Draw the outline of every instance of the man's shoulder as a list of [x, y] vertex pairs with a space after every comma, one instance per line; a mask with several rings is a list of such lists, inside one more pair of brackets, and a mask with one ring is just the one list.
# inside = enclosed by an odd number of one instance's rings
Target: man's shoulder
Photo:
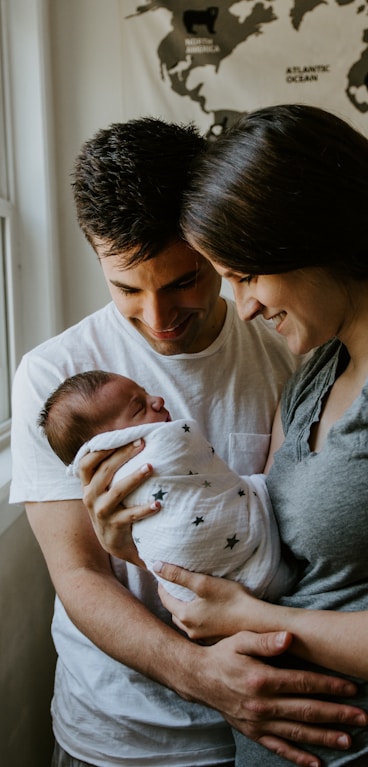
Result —
[[[88, 316], [56, 335], [44, 341], [24, 354], [17, 369], [14, 382], [22, 382], [23, 387], [28, 379], [37, 382], [37, 389], [42, 389], [46, 392], [57, 386], [61, 380], [83, 370], [99, 368], [109, 370], [114, 368], [117, 347], [116, 338], [118, 331], [114, 329], [114, 325], [118, 323], [113, 310], [113, 305], [108, 305]], [[120, 354], [128, 357], [130, 350], [121, 337], [119, 343]], [[125, 335], [120, 332], [120, 337]]]
[[28, 357], [49, 355], [53, 349], [61, 348], [66, 349], [76, 347], [85, 339], [93, 338], [97, 344], [109, 341], [108, 330], [111, 330], [115, 318], [114, 313], [113, 304], [111, 303], [97, 310], [93, 313], [83, 318], [74, 324], [61, 331], [57, 334], [43, 341], [24, 355]]

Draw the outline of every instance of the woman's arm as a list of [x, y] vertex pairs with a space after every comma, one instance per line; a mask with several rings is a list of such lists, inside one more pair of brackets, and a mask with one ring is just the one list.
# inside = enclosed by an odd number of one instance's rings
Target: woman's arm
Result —
[[247, 614], [251, 614], [252, 629], [258, 632], [279, 630], [281, 626], [293, 634], [292, 652], [300, 657], [337, 672], [368, 679], [368, 658], [366, 650], [368, 631], [368, 611], [352, 612], [342, 612], [296, 608], [269, 604], [245, 595], [246, 599], [245, 607]]
[[259, 633], [274, 631], [288, 631], [294, 636], [289, 650], [297, 656], [337, 672], [363, 678], [368, 680], [368, 658], [366, 650], [366, 639], [368, 635], [368, 611], [354, 612], [340, 612], [304, 609], [271, 604], [251, 596], [240, 584], [227, 580], [189, 572], [175, 566], [165, 564], [160, 567], [158, 563], [156, 568], [164, 578], [190, 588], [198, 596], [191, 602], [185, 603], [168, 595], [164, 588], [160, 587], [160, 596], [164, 605], [173, 615], [174, 623], [188, 634], [191, 639], [211, 639], [230, 635], [246, 629]]
[[275, 453], [281, 446], [285, 438], [282, 425], [280, 404], [279, 404], [276, 411], [273, 422], [271, 438], [269, 451], [267, 459], [265, 466], [264, 473], [268, 474], [270, 470], [273, 463], [273, 457]]

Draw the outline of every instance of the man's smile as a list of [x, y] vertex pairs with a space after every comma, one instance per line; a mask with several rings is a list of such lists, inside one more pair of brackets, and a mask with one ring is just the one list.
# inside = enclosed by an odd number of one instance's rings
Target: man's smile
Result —
[[[184, 333], [192, 318], [192, 314], [190, 314], [184, 321], [174, 327], [165, 329], [160, 331], [156, 331], [145, 323], [143, 323], [150, 334], [159, 340], [175, 340], [180, 337]], [[142, 322], [140, 319], [139, 322]]]

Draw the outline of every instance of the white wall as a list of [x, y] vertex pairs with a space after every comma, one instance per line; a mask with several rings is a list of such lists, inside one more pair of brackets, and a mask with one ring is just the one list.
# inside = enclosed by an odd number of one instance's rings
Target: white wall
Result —
[[59, 243], [62, 263], [62, 303], [64, 324], [68, 326], [105, 303], [108, 298], [108, 291], [104, 284], [99, 266], [91, 248], [79, 230], [75, 218], [70, 183], [70, 176], [75, 158], [83, 142], [101, 128], [106, 127], [113, 122], [130, 119], [123, 104], [124, 78], [129, 78], [129, 73], [122, 69], [120, 20], [121, 4], [118, 0], [64, 0], [50, 3], [53, 96], [57, 177]]
[[83, 142], [94, 134], [99, 128], [106, 127], [113, 122], [122, 120], [121, 85], [124, 74], [121, 70], [119, 24], [119, 2], [112, 0], [64, 0], [60, 2], [50, 2], [54, 118], [57, 173], [58, 212], [62, 269], [63, 309], [64, 324], [68, 326], [104, 304], [108, 296], [96, 257], [81, 233], [75, 219], [70, 183], [73, 164]]

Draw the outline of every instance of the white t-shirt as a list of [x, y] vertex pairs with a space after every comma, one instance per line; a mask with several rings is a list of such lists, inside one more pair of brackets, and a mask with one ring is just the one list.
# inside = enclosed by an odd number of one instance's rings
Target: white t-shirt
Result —
[[[178, 417], [195, 419], [218, 454], [239, 474], [262, 473], [267, 452], [273, 416], [282, 386], [299, 363], [287, 350], [284, 342], [261, 317], [246, 325], [239, 320], [232, 302], [227, 301], [227, 317], [220, 335], [208, 349], [198, 353], [163, 356], [155, 352], [138, 332], [120, 314], [112, 303], [25, 355], [14, 379], [12, 436], [13, 474], [10, 502], [43, 501], [82, 498], [79, 479], [66, 476], [65, 467], [52, 451], [37, 425], [38, 415], [50, 393], [68, 376], [90, 369], [104, 369], [130, 377], [150, 391], [164, 396], [168, 409]], [[209, 708], [182, 700], [176, 693], [108, 657], [74, 627], [57, 597], [53, 622], [53, 636], [58, 656], [52, 712], [55, 737], [62, 747], [73, 756], [101, 767], [120, 765], [127, 767], [189, 767], [218, 763], [232, 758], [233, 746], [230, 729], [219, 714]], [[153, 612], [164, 620], [170, 620], [157, 595], [157, 583], [152, 574], [115, 558], [113, 565], [117, 578]]]

